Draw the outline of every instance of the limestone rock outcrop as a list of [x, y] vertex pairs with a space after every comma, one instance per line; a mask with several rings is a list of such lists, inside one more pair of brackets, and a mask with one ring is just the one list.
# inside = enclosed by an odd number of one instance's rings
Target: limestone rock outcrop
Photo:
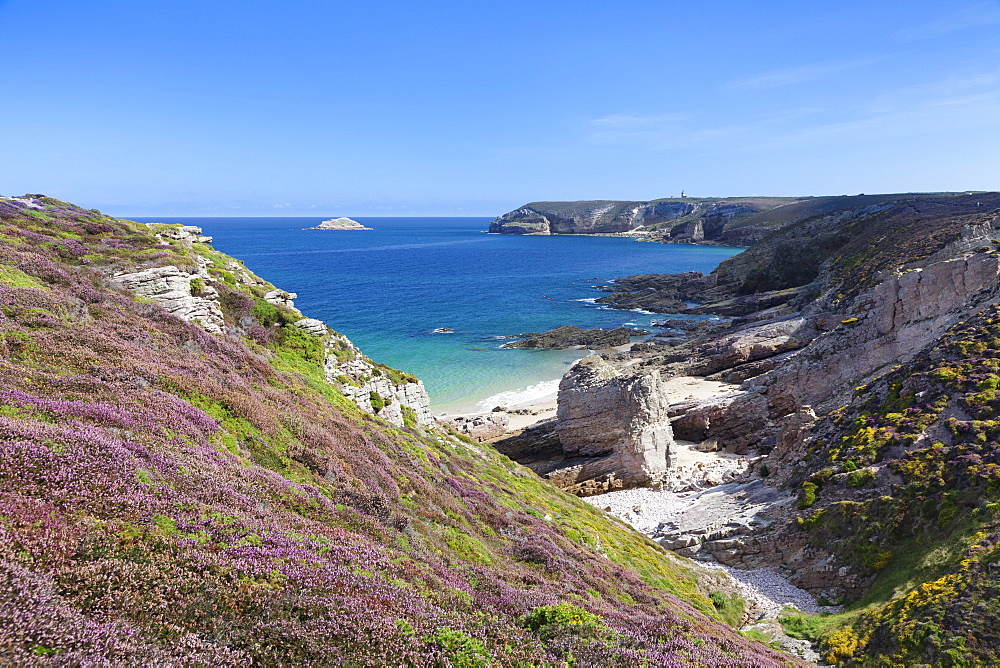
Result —
[[290, 308], [294, 308], [294, 301], [297, 297], [297, 293], [291, 293], [278, 289], [267, 291], [263, 296], [263, 299], [268, 302], [273, 304]]
[[782, 414], [794, 412], [800, 405], [811, 405], [822, 409], [867, 380], [889, 363], [906, 362], [956, 322], [972, 315], [995, 297], [1000, 285], [1000, 258], [991, 253], [980, 252], [890, 274], [869, 291], [859, 296], [838, 326], [816, 338], [811, 344], [755, 382], [768, 385], [767, 392], [770, 403]]
[[[373, 361], [366, 356], [344, 336], [331, 330], [323, 321], [312, 318], [301, 318], [291, 324], [310, 335], [324, 338], [324, 367], [326, 379], [339, 387], [342, 393], [353, 401], [363, 410], [376, 414], [399, 427], [432, 424], [433, 420], [429, 410], [429, 398], [421, 381], [414, 377]], [[109, 284], [155, 301], [172, 314], [201, 326], [210, 333], [246, 335], [246, 330], [254, 321], [235, 323], [230, 330], [221, 311], [219, 291], [213, 286], [217, 279], [209, 272], [210, 260], [194, 250], [194, 243], [209, 243], [212, 238], [201, 235], [202, 229], [195, 226], [164, 225], [155, 223], [149, 225], [160, 240], [178, 243], [187, 248], [197, 266], [191, 267], [166, 266], [115, 274], [108, 279]], [[232, 260], [226, 264], [226, 270], [237, 283], [249, 286], [265, 301], [300, 315], [294, 304], [297, 295], [274, 287], [249, 271], [238, 261]]]
[[[197, 270], [183, 269], [173, 265], [152, 268], [137, 272], [116, 274], [109, 279], [109, 283], [115, 287], [129, 290], [140, 296], [154, 301], [162, 306], [170, 313], [190, 322], [197, 322], [207, 331], [214, 333], [222, 333], [225, 329], [225, 323], [218, 302], [218, 293], [210, 283], [211, 279], [203, 267]], [[193, 289], [192, 283], [196, 278], [202, 282], [200, 289]]]
[[202, 228], [196, 226], [182, 225], [177, 226], [161, 227], [157, 233], [159, 237], [181, 241], [186, 241], [200, 243], [211, 243], [214, 237], [202, 235]]
[[693, 375], [708, 375], [747, 363], [762, 360], [782, 353], [801, 348], [818, 334], [803, 316], [775, 321], [768, 321], [761, 324], [742, 328], [732, 333], [712, 338], [695, 349], [695, 354], [702, 361], [693, 366], [692, 371]]
[[598, 356], [592, 355], [577, 362], [560, 382], [558, 404], [556, 434], [565, 452], [585, 456], [612, 456], [615, 460], [609, 463], [617, 472], [618, 477], [632, 484], [643, 485], [652, 484], [670, 467], [671, 449], [675, 445], [668, 415], [669, 403], [657, 372], [620, 375], [613, 367]]
[[[412, 376], [376, 363], [366, 356], [345, 336], [327, 329], [325, 372], [327, 381], [337, 384], [343, 394], [354, 401], [361, 409], [377, 415], [397, 426], [431, 425], [434, 420], [429, 410], [429, 399], [422, 381]], [[308, 331], [317, 329], [313, 322], [301, 326]]]
[[696, 443], [715, 438], [722, 450], [737, 454], [746, 454], [751, 446], [757, 445], [769, 416], [768, 402], [764, 395], [756, 391], [745, 391], [700, 401], [690, 401], [674, 403], [669, 408], [675, 438]]
[[441, 416], [437, 417], [437, 421], [450, 426], [460, 433], [479, 442], [486, 442], [497, 438], [505, 434], [509, 425], [509, 420], [506, 412], [493, 412], [485, 414], [473, 415]]

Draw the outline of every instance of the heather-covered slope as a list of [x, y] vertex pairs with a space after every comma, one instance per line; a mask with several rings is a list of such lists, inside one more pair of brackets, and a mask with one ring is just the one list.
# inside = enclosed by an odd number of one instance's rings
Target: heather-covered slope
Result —
[[949, 666], [997, 664], [1000, 660], [1000, 608], [996, 596], [1000, 541], [1000, 401], [996, 390], [1000, 382], [1000, 306], [994, 304], [967, 321], [960, 323], [912, 362], [899, 367], [870, 386], [856, 388], [858, 400], [819, 423], [807, 444], [808, 470], [789, 481], [800, 489], [801, 527], [813, 544], [826, 546], [870, 585], [851, 612], [813, 628], [829, 629], [821, 639], [829, 657], [851, 665], [890, 665], [924, 663]]
[[[368, 407], [377, 412], [415, 393], [415, 378], [366, 362], [340, 337], [295, 312], [288, 297], [181, 228], [147, 227], [36, 195], [0, 203], [0, 664], [413, 665], [779, 665], [786, 658], [745, 639], [714, 618], [731, 612], [725, 597], [715, 596], [718, 612], [686, 563], [490, 450], [421, 425], [415, 408], [400, 411], [397, 424], [361, 410], [342, 393], [375, 379], [330, 376], [358, 361], [397, 395], [368, 394]], [[146, 298], [130, 290], [126, 280], [151, 270], [162, 284]]]

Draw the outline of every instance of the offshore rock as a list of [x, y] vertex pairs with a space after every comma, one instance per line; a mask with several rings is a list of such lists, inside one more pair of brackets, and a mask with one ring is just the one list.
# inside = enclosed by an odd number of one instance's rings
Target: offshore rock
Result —
[[309, 230], [329, 230], [342, 231], [365, 230], [372, 230], [373, 228], [366, 227], [356, 221], [346, 217], [335, 218], [323, 221], [317, 227], [303, 228]]
[[653, 484], [670, 466], [671, 450], [675, 445], [668, 415], [669, 402], [663, 390], [658, 370], [645, 374], [620, 375], [613, 367], [598, 356], [592, 355], [577, 362], [561, 381], [559, 389], [556, 434], [564, 452], [585, 456], [613, 456], [601, 466], [616, 471], [619, 478], [629, 484], [642, 485]]
[[602, 348], [609, 348], [628, 344], [631, 337], [647, 335], [650, 331], [623, 327], [608, 330], [602, 329], [582, 329], [571, 324], [541, 333], [532, 333], [524, 334], [517, 340], [503, 345], [502, 348], [535, 348], [564, 349], [573, 347]]

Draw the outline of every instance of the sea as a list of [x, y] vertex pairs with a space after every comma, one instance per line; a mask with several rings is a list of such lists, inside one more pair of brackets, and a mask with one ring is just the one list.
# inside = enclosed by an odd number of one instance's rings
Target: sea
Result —
[[413, 218], [355, 217], [372, 231], [324, 231], [303, 229], [317, 225], [323, 218], [295, 217], [139, 218], [135, 221], [197, 225], [214, 238], [213, 247], [244, 261], [248, 268], [283, 290], [297, 293], [296, 306], [308, 317], [318, 318], [350, 338], [369, 357], [422, 378], [436, 413], [487, 410], [500, 404], [512, 408], [552, 396], [564, 371], [587, 350], [502, 349], [511, 336], [573, 324], [582, 328], [649, 327], [652, 321], [671, 317], [639, 310], [627, 311], [609, 309], [593, 302], [605, 294], [599, 289], [616, 277], [643, 273], [708, 272], [742, 248], [642, 242], [628, 237], [592, 236], [533, 236], [486, 234], [491, 218], [473, 217]]

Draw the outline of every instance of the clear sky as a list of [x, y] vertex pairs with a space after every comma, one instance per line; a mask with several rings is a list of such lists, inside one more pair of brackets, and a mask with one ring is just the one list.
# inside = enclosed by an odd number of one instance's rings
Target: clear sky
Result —
[[120, 215], [497, 215], [532, 200], [643, 199], [671, 196], [793, 195], [1000, 188], [1000, 5], [997, 1], [658, 1], [292, 0], [0, 0], [0, 194], [41, 192]]

